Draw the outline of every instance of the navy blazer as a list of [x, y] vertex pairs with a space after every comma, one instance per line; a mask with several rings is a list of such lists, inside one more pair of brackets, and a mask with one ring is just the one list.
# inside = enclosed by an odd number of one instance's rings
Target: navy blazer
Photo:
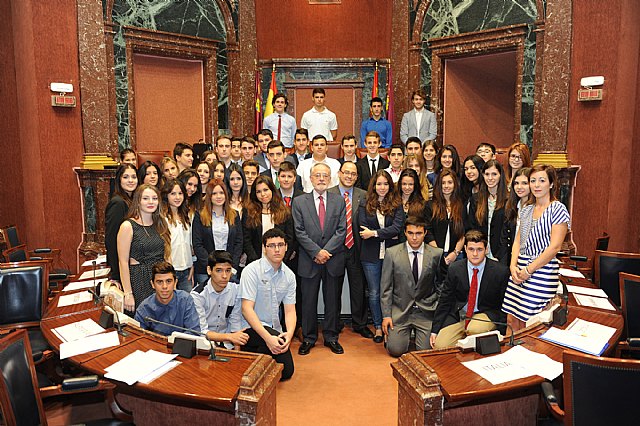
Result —
[[[199, 212], [196, 212], [192, 225], [192, 238], [193, 248], [197, 258], [195, 269], [195, 274], [206, 274], [207, 262], [209, 254], [218, 249], [215, 245], [212, 231], [210, 226], [204, 226], [201, 221]], [[239, 264], [243, 249], [243, 236], [240, 215], [236, 214], [235, 220], [233, 224], [229, 226], [229, 231], [226, 251], [231, 254], [234, 268], [239, 271]]]
[[[262, 257], [262, 248], [263, 238], [262, 225], [255, 227], [248, 227], [246, 220], [248, 214], [247, 210], [243, 209], [242, 219], [243, 237], [243, 245], [244, 251], [247, 255], [246, 265]], [[288, 260], [294, 251], [297, 251], [297, 243], [295, 239], [295, 234], [292, 217], [290, 215], [289, 218], [282, 223], [273, 226], [281, 230], [285, 233], [285, 240], [287, 244], [287, 251], [284, 259]]]
[[401, 242], [400, 235], [404, 226], [405, 214], [402, 206], [397, 207], [392, 215], [385, 215], [385, 228], [380, 228], [376, 213], [370, 215], [366, 209], [366, 199], [363, 200], [358, 210], [360, 228], [364, 226], [372, 230], [377, 230], [379, 236], [366, 239], [362, 239], [360, 257], [361, 261], [371, 262], [375, 262], [379, 261], [380, 241], [385, 240], [385, 248], [391, 247]]
[[[295, 233], [300, 249], [298, 260], [298, 274], [305, 279], [315, 277], [325, 266], [328, 273], [335, 277], [343, 276], [345, 266], [344, 245], [346, 233], [346, 208], [344, 200], [338, 193], [326, 192], [326, 210], [324, 228], [321, 230], [312, 192], [293, 198], [292, 211], [294, 222]], [[333, 256], [323, 265], [316, 264], [313, 260], [321, 249], [327, 250]]]
[[[466, 312], [461, 312], [462, 308], [467, 304], [470, 290], [470, 283], [467, 266], [468, 260], [462, 259], [452, 263], [449, 267], [447, 275], [441, 292], [432, 327], [432, 332], [437, 334], [441, 329], [462, 320]], [[491, 321], [505, 322], [506, 316], [501, 309], [510, 273], [509, 269], [495, 261], [487, 258], [484, 271], [481, 279], [477, 305], [479, 312], [485, 313]], [[505, 326], [497, 326], [499, 330], [504, 331]]]

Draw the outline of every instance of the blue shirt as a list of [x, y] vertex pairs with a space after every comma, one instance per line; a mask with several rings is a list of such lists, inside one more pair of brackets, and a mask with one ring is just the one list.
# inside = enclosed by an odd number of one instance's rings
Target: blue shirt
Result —
[[[239, 298], [239, 284], [231, 282], [219, 293], [214, 289], [210, 279], [202, 292], [192, 291], [191, 293], [199, 319], [201, 332], [213, 331], [219, 333], [229, 333], [241, 330], [241, 301]], [[224, 342], [225, 346], [230, 349], [234, 346], [229, 342]]]
[[342, 198], [344, 198], [344, 194], [347, 193], [349, 197], [350, 202], [353, 203], [353, 187], [346, 189], [340, 185], [339, 186], [339, 190]]
[[392, 146], [392, 127], [390, 122], [381, 116], [381, 118], [377, 121], [371, 117], [366, 120], [362, 122], [360, 135], [361, 137], [360, 142], [360, 146], [364, 148], [365, 139], [366, 135], [369, 131], [376, 131], [380, 136], [381, 144], [381, 148], [388, 148]]
[[[243, 271], [240, 280], [240, 298], [256, 302], [253, 309], [263, 325], [268, 326], [282, 333], [279, 315], [279, 309], [280, 303], [289, 304], [296, 304], [296, 279], [294, 274], [283, 262], [278, 270], [274, 269], [265, 257], [252, 261]], [[243, 316], [242, 321], [242, 330], [251, 327]]]
[[[478, 269], [478, 284], [477, 288], [475, 304], [474, 313], [478, 312], [478, 296], [480, 292], [480, 287], [484, 270], [486, 263], [486, 257], [480, 265], [474, 266], [471, 262], [467, 261], [467, 265], [469, 281], [470, 286], [472, 281], [473, 275], [473, 269], [476, 268]], [[466, 313], [468, 302], [462, 309], [464, 313]]]
[[199, 319], [194, 302], [189, 293], [181, 290], [174, 290], [174, 296], [168, 304], [164, 305], [157, 300], [155, 293], [146, 298], [138, 307], [135, 314], [135, 320], [139, 322], [142, 328], [163, 335], [170, 335], [173, 331], [184, 332], [180, 329], [152, 322], [148, 322], [143, 318], [148, 317], [181, 327], [193, 330], [196, 335], [200, 330]]

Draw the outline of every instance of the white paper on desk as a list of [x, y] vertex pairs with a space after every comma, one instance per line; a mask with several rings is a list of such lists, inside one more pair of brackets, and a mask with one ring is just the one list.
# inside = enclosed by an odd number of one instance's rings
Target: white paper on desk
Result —
[[504, 353], [509, 355], [511, 362], [512, 362], [529, 371], [533, 374], [537, 375], [549, 380], [553, 380], [563, 373], [563, 364], [548, 357], [547, 355], [535, 352], [527, 349], [522, 346], [516, 346]]
[[540, 337], [545, 340], [583, 352], [597, 356], [600, 356], [608, 346], [608, 342], [617, 329], [597, 323], [586, 321], [577, 317], [567, 328], [563, 330], [556, 327], [552, 327]]
[[131, 385], [155, 371], [174, 359], [179, 354], [168, 354], [150, 350], [144, 352], [137, 350], [119, 361], [106, 368], [107, 373], [105, 375], [106, 378], [112, 379], [124, 382]]
[[582, 286], [567, 285], [567, 291], [571, 293], [577, 293], [582, 294], [599, 297], [608, 298], [607, 294], [600, 288], [580, 287]]
[[145, 384], [149, 384], [154, 380], [158, 378], [179, 365], [181, 362], [177, 360], [172, 360], [163, 366], [152, 372], [148, 375], [140, 379], [138, 382]]
[[92, 319], [89, 318], [84, 320], [75, 322], [62, 326], [56, 328], [52, 330], [61, 340], [63, 342], [68, 342], [80, 339], [101, 333], [106, 330]]
[[106, 255], [99, 255], [96, 259], [90, 260], [85, 261], [81, 266], [85, 267], [86, 266], [92, 266], [94, 261], [96, 265], [98, 265], [106, 263]]
[[91, 301], [93, 297], [93, 295], [87, 291], [88, 292], [83, 292], [66, 295], [61, 296], [58, 300], [58, 307], [70, 306], [71, 305], [78, 304], [86, 302]]
[[507, 350], [507, 352], [497, 355], [478, 359], [466, 362], [462, 362], [463, 365], [494, 385], [531, 376], [534, 374], [524, 368], [516, 362], [513, 362], [512, 357]]
[[107, 276], [110, 272], [110, 268], [105, 268], [101, 269], [97, 269], [94, 271], [93, 269], [85, 271], [85, 272], [80, 275], [77, 279], [79, 281], [85, 280], [89, 280], [94, 278], [94, 272], [95, 274], [95, 278]]
[[62, 291], [64, 292], [81, 289], [89, 288], [93, 288], [97, 286], [102, 284], [107, 281], [107, 278], [98, 279], [87, 281], [78, 281], [67, 284]]
[[578, 278], [585, 278], [585, 276], [579, 271], [574, 270], [572, 269], [564, 268], [560, 268], [559, 271], [560, 275], [565, 277]]
[[579, 305], [583, 306], [592, 307], [608, 310], [615, 311], [615, 307], [608, 301], [608, 299], [586, 295], [580, 294], [574, 294], [574, 296]]
[[64, 359], [97, 350], [119, 345], [120, 341], [116, 330], [108, 333], [103, 333], [91, 336], [81, 339], [69, 342], [63, 342], [60, 347], [60, 359]]

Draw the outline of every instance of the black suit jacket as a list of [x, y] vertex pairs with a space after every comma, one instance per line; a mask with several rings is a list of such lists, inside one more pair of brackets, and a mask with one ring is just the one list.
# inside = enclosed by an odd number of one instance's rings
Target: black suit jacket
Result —
[[[195, 266], [195, 273], [202, 274], [206, 274], [207, 261], [209, 254], [216, 249], [212, 231], [210, 226], [203, 225], [198, 212], [196, 212], [192, 225], [192, 238], [193, 248], [197, 258]], [[232, 267], [239, 271], [239, 265], [243, 247], [243, 239], [242, 228], [239, 214], [237, 214], [234, 223], [229, 226], [229, 231], [226, 251], [232, 255], [233, 264]]]
[[[295, 167], [297, 170], [297, 166], [298, 168], [300, 162], [297, 156], [298, 155], [292, 154], [291, 154], [286, 157], [285, 161], [291, 162]], [[311, 153], [307, 153], [304, 157], [304, 159], [306, 159], [311, 158], [312, 154]]]
[[373, 237], [362, 240], [361, 247], [360, 259], [369, 262], [375, 262], [379, 260], [380, 243], [385, 240], [385, 250], [401, 242], [400, 236], [404, 224], [405, 216], [402, 206], [397, 207], [393, 214], [385, 216], [385, 227], [381, 229], [376, 214], [369, 214], [366, 209], [366, 199], [363, 199], [358, 213], [359, 217], [359, 227], [364, 226], [369, 229], [378, 231], [378, 237]]
[[[461, 312], [462, 308], [467, 304], [470, 290], [470, 283], [467, 266], [469, 260], [463, 259], [454, 262], [449, 266], [447, 275], [442, 288], [432, 327], [432, 333], [437, 333], [443, 328], [462, 320], [467, 312]], [[510, 273], [509, 269], [493, 260], [486, 259], [485, 268], [481, 279], [477, 305], [476, 306], [479, 311], [486, 314], [492, 321], [505, 322], [506, 316], [501, 309]], [[497, 326], [499, 330], [504, 331], [504, 326]]]
[[[424, 218], [427, 225], [426, 231], [425, 242], [435, 241], [437, 247], [444, 249], [444, 244], [446, 239], [447, 229], [452, 220], [448, 219], [444, 220], [433, 219], [433, 200], [429, 200], [426, 204], [424, 210]], [[453, 230], [453, 226], [451, 229], [449, 251], [453, 251], [457, 242], [463, 235], [462, 233], [456, 234]], [[462, 231], [464, 232], [465, 225], [467, 222], [466, 208], [463, 207], [463, 220]]]
[[[243, 209], [242, 219], [243, 237], [243, 243], [244, 251], [247, 256], [247, 265], [251, 262], [262, 257], [262, 223], [257, 227], [249, 227], [247, 224], [248, 213], [246, 209]], [[285, 255], [285, 260], [288, 260], [293, 252], [297, 250], [297, 245], [294, 234], [295, 234], [292, 215], [281, 224], [276, 224], [274, 227], [283, 231], [285, 235], [285, 240], [287, 244], [287, 251]]]
[[[494, 210], [491, 223], [490, 245], [491, 251], [494, 257], [498, 258], [498, 253], [502, 253], [501, 242], [502, 229], [504, 224], [505, 216], [505, 212], [504, 208]], [[487, 218], [481, 225], [476, 219], [476, 214], [478, 199], [476, 194], [474, 194], [471, 201], [468, 216], [468, 225], [466, 226], [467, 230], [472, 229], [479, 230], [488, 235], [489, 227], [487, 223]]]
[[[367, 191], [368, 190], [369, 182], [371, 178], [370, 159], [370, 158], [367, 154], [356, 163], [358, 171], [358, 180], [355, 185]], [[376, 170], [386, 169], [390, 166], [390, 162], [386, 159], [379, 155], [379, 164], [376, 164]]]

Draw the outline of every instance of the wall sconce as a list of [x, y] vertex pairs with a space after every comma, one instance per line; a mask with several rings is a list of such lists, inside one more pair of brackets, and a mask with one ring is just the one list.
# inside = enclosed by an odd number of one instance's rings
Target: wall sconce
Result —
[[76, 107], [76, 96], [66, 95], [73, 92], [73, 85], [68, 83], [50, 83], [50, 89], [52, 92], [59, 93], [56, 95], [51, 95], [51, 105], [55, 107]]
[[594, 89], [593, 86], [602, 86], [604, 83], [604, 76], [593, 76], [591, 77], [585, 77], [581, 79], [580, 83], [581, 87], [578, 91], [578, 101], [598, 101], [602, 100], [603, 93], [603, 89], [601, 88]]

